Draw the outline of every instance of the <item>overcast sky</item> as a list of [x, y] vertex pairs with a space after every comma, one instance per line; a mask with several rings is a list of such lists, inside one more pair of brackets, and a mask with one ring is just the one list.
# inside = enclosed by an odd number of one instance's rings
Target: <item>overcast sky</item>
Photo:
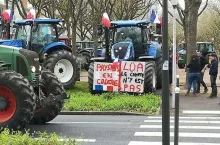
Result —
[[179, 4], [184, 8], [185, 7], [184, 0], [179, 0]]

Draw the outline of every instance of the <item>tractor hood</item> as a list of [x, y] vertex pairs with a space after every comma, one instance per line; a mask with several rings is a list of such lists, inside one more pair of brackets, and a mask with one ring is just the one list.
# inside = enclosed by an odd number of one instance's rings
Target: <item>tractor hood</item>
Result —
[[0, 40], [0, 45], [12, 46], [15, 47], [22, 48], [22, 40]]
[[[102, 56], [103, 50], [103, 48], [98, 48], [97, 50], [97, 54], [98, 56]], [[94, 48], [85, 48], [85, 50], [91, 52], [93, 55], [94, 51]]]
[[115, 60], [117, 57], [120, 61], [125, 60], [132, 60], [134, 57], [134, 50], [133, 43], [128, 41], [125, 41], [123, 42], [116, 43], [112, 46], [111, 51], [111, 56], [112, 60]]

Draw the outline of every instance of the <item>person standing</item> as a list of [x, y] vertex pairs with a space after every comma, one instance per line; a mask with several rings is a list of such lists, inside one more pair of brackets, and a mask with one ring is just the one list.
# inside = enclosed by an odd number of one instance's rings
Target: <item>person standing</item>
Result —
[[200, 63], [201, 65], [200, 70], [199, 79], [197, 83], [197, 89], [196, 93], [200, 93], [200, 85], [201, 83], [204, 88], [204, 93], [205, 95], [208, 91], [207, 85], [206, 84], [203, 79], [204, 77], [204, 70], [203, 72], [204, 67], [208, 64], [208, 60], [202, 55], [202, 52], [197, 52], [197, 55], [200, 59]]
[[[213, 53], [214, 54], [211, 54], [209, 58], [210, 58], [211, 62], [211, 64], [207, 66], [210, 68], [209, 72], [211, 84], [212, 91], [209, 97], [207, 98], [213, 98], [217, 97], [217, 89], [216, 82], [218, 71], [218, 64], [217, 55]], [[204, 71], [206, 69], [205, 67]]]
[[172, 76], [173, 72], [172, 74], [173, 69], [172, 71], [173, 65], [173, 55], [171, 50], [169, 53], [169, 87], [170, 95], [172, 95], [171, 91], [172, 93], [172, 86], [171, 88], [172, 80]]
[[196, 90], [197, 82], [199, 78], [200, 68], [201, 66], [199, 58], [197, 55], [192, 55], [189, 63], [187, 66], [188, 69], [189, 67], [188, 77], [187, 92], [185, 95], [186, 96], [188, 96], [190, 92], [192, 83], [193, 85], [193, 95], [196, 96]]

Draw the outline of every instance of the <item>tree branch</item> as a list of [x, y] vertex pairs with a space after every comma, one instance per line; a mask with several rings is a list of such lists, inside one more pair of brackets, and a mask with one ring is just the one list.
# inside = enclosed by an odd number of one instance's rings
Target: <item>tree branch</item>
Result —
[[206, 0], [206, 3], [202, 10], [199, 12], [198, 16], [200, 16], [204, 11], [208, 5], [208, 0]]
[[[181, 23], [180, 20], [176, 19], [177, 23], [178, 22], [182, 27], [183, 25], [182, 21]], [[169, 15], [173, 17], [173, 14], [169, 11], [168, 10]], [[160, 0], [158, 0], [158, 1], [162, 8], [162, 6], [163, 6]]]

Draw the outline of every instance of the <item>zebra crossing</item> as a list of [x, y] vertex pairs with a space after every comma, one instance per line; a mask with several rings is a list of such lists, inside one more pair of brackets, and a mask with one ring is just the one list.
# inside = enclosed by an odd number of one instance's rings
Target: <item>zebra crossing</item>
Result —
[[[186, 110], [184, 114], [182, 114], [184, 115], [179, 117], [179, 145], [220, 145], [220, 111], [202, 111]], [[134, 134], [132, 141], [130, 141], [128, 145], [162, 145], [162, 117], [160, 116], [148, 116], [143, 122], [138, 129]], [[169, 144], [173, 145], [174, 137], [174, 116], [170, 117], [170, 139], [171, 143]], [[204, 112], [203, 114], [200, 112]]]

